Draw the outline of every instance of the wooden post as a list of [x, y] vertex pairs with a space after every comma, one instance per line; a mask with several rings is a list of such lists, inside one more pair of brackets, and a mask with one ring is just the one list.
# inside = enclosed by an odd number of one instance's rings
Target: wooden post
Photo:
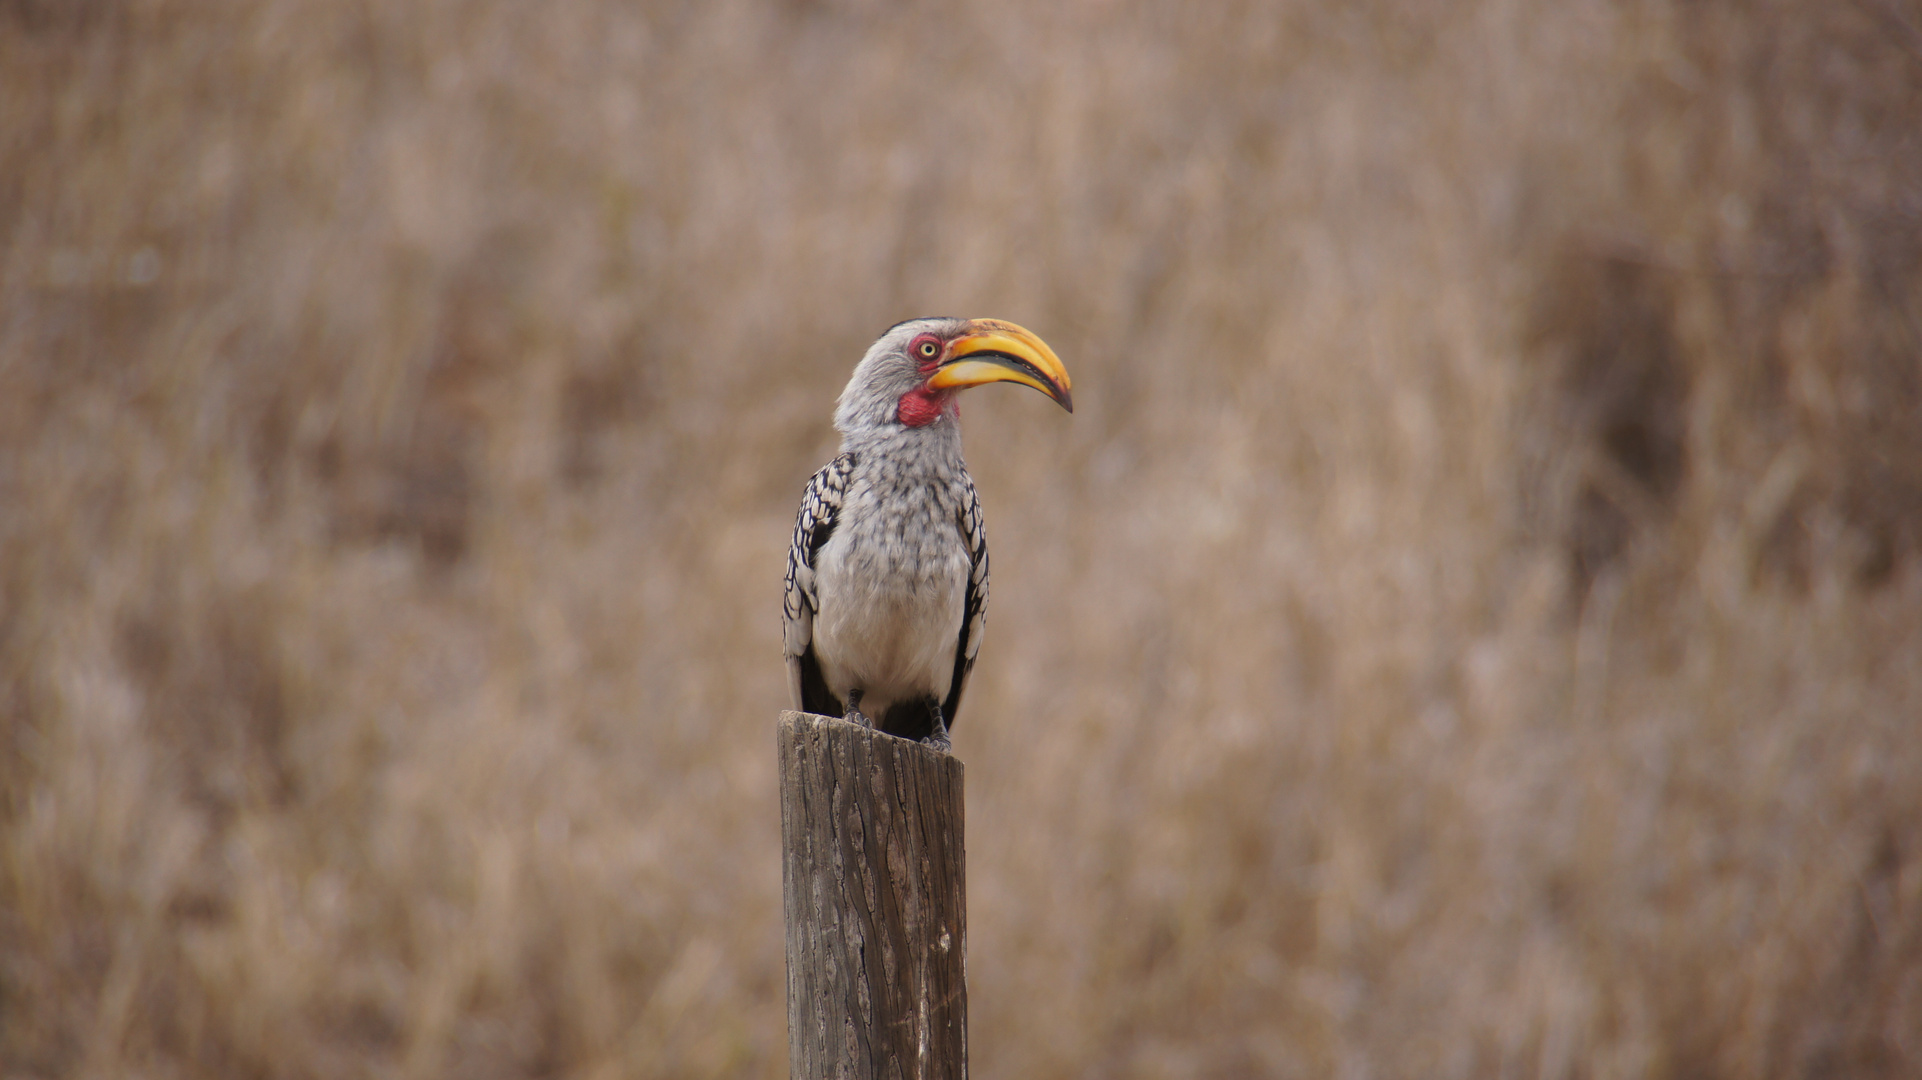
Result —
[[965, 910], [963, 766], [949, 754], [837, 719], [789, 711], [782, 713], [779, 732], [791, 1080], [966, 1080]]

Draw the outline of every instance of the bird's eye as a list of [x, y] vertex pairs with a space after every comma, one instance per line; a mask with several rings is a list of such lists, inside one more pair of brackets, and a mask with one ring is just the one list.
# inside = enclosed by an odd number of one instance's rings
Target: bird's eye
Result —
[[923, 340], [917, 347], [917, 352], [922, 359], [932, 359], [939, 355], [941, 348], [932, 340]]

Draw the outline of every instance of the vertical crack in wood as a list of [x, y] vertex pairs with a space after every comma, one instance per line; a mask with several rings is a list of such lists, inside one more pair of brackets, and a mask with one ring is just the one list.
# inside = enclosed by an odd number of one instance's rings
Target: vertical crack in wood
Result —
[[798, 1080], [844, 1076], [864, 1080], [909, 1076], [939, 1080], [966, 1076], [965, 913], [964, 817], [961, 763], [944, 753], [834, 719], [785, 712], [779, 735], [787, 933], [791, 1076]]

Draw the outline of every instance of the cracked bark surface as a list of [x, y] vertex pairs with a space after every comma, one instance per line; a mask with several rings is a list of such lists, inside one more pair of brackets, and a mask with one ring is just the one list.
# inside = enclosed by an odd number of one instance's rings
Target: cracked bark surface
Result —
[[950, 754], [838, 719], [785, 710], [779, 729], [791, 1077], [795, 1080], [943, 1080], [966, 1077], [965, 896], [963, 765]]

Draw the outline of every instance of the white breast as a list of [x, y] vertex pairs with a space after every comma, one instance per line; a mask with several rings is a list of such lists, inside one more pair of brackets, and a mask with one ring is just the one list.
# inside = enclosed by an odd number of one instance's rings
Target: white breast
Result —
[[845, 700], [850, 687], [862, 689], [861, 712], [877, 717], [895, 702], [931, 695], [941, 701], [950, 689], [963, 616], [970, 561], [947, 497], [875, 499], [871, 488], [857, 483], [842, 514], [842, 524], [817, 556], [815, 570], [819, 608], [813, 624], [813, 645], [828, 687]]

